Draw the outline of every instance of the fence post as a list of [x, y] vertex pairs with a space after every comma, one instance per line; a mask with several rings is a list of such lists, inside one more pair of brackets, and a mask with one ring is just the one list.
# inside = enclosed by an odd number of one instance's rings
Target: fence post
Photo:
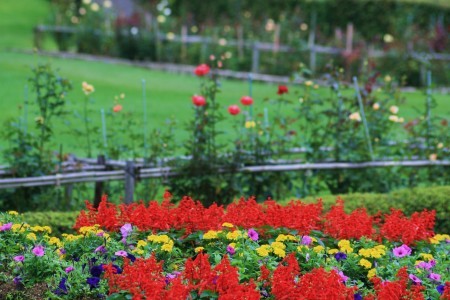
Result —
[[135, 169], [134, 162], [132, 161], [126, 161], [125, 174], [125, 196], [124, 200], [125, 204], [130, 204], [133, 202], [133, 198], [135, 182], [135, 175], [136, 170]]
[[35, 26], [33, 30], [34, 32], [34, 46], [37, 50], [41, 50], [42, 45], [42, 41], [43, 29], [42, 31], [41, 26], [37, 25], [39, 26]]
[[309, 65], [312, 74], [315, 74], [316, 66], [316, 56], [315, 41], [316, 21], [316, 13], [315, 10], [312, 14], [311, 19], [311, 27], [309, 35], [308, 43], [308, 47], [310, 52], [310, 67]]
[[[94, 203], [95, 204], [93, 204], [95, 208], [98, 208], [99, 204], [100, 204], [103, 193], [104, 186], [104, 182], [103, 181], [99, 181], [95, 183]], [[106, 164], [106, 160], [104, 155], [98, 155], [97, 160], [97, 164], [100, 165], [104, 165]]]
[[252, 46], [252, 73], [258, 73], [259, 71], [259, 47], [258, 49], [259, 44], [258, 42], [254, 42]]

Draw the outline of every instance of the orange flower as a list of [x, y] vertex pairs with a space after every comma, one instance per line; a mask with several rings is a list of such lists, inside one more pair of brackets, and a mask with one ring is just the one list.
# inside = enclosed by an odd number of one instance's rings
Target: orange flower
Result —
[[119, 112], [123, 109], [122, 105], [118, 104], [114, 106], [113, 109], [114, 112]]

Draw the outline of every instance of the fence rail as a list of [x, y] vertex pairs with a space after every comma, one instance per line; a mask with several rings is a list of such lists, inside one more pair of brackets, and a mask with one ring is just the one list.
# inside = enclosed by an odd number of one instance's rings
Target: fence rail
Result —
[[[131, 161], [126, 161], [122, 170], [100, 171], [83, 172], [34, 177], [0, 179], [0, 189], [42, 186], [55, 186], [68, 185], [76, 183], [113, 181], [118, 180], [125, 181], [125, 195], [124, 199], [125, 203], [132, 203], [135, 184], [137, 179], [169, 177], [182, 175], [170, 167], [148, 168], [142, 168], [138, 167]], [[234, 172], [256, 173], [261, 172], [280, 172], [291, 171], [314, 170], [345, 169], [356, 169], [388, 167], [407, 167], [450, 166], [450, 161], [446, 160], [439, 161], [421, 160], [415, 161], [376, 161], [351, 163], [341, 162], [311, 163], [303, 163], [271, 165], [245, 166], [233, 171]], [[101, 196], [101, 192], [96, 190], [95, 194], [97, 198]], [[231, 171], [223, 169], [218, 171], [223, 173]], [[94, 203], [98, 204], [100, 199], [94, 199]]]
[[[349, 35], [352, 39], [347, 42], [346, 48], [339, 48], [315, 44], [315, 35], [312, 30], [308, 41], [296, 47], [275, 43], [271, 43], [255, 41], [237, 40], [226, 40], [200, 36], [196, 35], [188, 35], [184, 33], [180, 35], [168, 35], [160, 32], [156, 34], [157, 41], [173, 42], [180, 43], [184, 45], [191, 44], [201, 44], [204, 48], [208, 45], [231, 46], [250, 49], [252, 50], [252, 64], [251, 69], [252, 73], [259, 74], [260, 52], [309, 52], [310, 56], [310, 69], [315, 73], [316, 54], [341, 55], [351, 53], [353, 34]], [[368, 48], [366, 52], [368, 57], [377, 58], [393, 56], [403, 56], [415, 58], [424, 63], [431, 60], [450, 61], [450, 54], [444, 53], [429, 53], [413, 51], [403, 51], [399, 53], [394, 51], [384, 51], [372, 48]], [[37, 49], [42, 49], [42, 42], [43, 34], [48, 32], [52, 33], [75, 34], [80, 31], [77, 27], [63, 26], [38, 25], [34, 29], [34, 44]], [[98, 31], [94, 31], [98, 34], [103, 34]], [[123, 32], [127, 34], [132, 34], [127, 31]]]

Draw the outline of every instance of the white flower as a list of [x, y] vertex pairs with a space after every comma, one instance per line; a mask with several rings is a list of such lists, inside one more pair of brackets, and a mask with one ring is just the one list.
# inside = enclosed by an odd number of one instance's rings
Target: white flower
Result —
[[378, 110], [380, 108], [380, 104], [378, 103], [374, 103], [372, 107], [373, 107], [374, 110]]
[[394, 115], [390, 115], [389, 118], [390, 121], [395, 122], [399, 122], [399, 120], [398, 116]]

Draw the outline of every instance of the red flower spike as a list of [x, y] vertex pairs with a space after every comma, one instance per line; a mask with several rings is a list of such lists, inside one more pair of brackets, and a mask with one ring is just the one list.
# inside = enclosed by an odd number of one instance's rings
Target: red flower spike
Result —
[[243, 96], [240, 100], [241, 104], [245, 106], [249, 106], [253, 104], [253, 99], [249, 96]]
[[278, 85], [278, 90], [277, 94], [280, 95], [287, 93], [288, 93], [288, 87], [284, 85], [280, 85], [279, 87]]
[[204, 97], [200, 95], [195, 95], [193, 96], [192, 97], [192, 101], [195, 106], [200, 107], [206, 105], [206, 101]]
[[236, 115], [240, 113], [240, 109], [238, 105], [230, 105], [228, 108], [228, 112], [232, 115]]
[[200, 64], [200, 65], [196, 67], [194, 71], [195, 75], [196, 75], [200, 77], [207, 75], [210, 71], [210, 67], [208, 65], [204, 64]]

